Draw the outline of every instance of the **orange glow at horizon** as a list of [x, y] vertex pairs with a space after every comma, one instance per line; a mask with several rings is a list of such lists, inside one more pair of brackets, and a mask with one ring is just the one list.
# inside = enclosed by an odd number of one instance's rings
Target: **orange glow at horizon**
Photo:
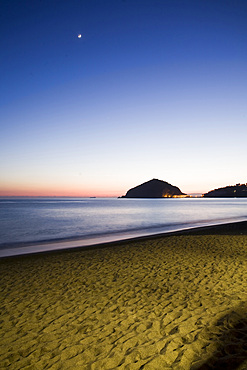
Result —
[[83, 189], [64, 187], [65, 188], [52, 186], [49, 187], [35, 186], [15, 185], [10, 186], [5, 186], [0, 188], [0, 196], [4, 197], [5, 196], [10, 196], [16, 197], [14, 196], [33, 197], [53, 197], [51, 196], [58, 197], [117, 197], [125, 194], [126, 191], [117, 190], [97, 189], [94, 187], [81, 188]]
[[[131, 187], [130, 183], [124, 185], [117, 183], [114, 189], [114, 185], [108, 186], [105, 184], [99, 187], [95, 185], [90, 186], [88, 183], [85, 185], [71, 184], [55, 184], [57, 183], [49, 184], [40, 184], [34, 183], [30, 184], [20, 183], [13, 183], [7, 184], [6, 182], [0, 186], [0, 197], [10, 196], [37, 197], [80, 197], [120, 197], [126, 194], [126, 193]], [[183, 187], [182, 191], [186, 194], [189, 195], [194, 193], [199, 194], [205, 193], [211, 189], [205, 189], [202, 191], [195, 191], [194, 189], [189, 191], [185, 191]], [[185, 198], [186, 196], [180, 196]]]

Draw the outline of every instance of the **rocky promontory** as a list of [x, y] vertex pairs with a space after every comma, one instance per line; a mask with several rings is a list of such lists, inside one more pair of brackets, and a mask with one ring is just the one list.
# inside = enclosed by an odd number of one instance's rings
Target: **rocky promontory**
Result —
[[247, 184], [237, 184], [233, 186], [228, 186], [221, 188], [215, 189], [203, 195], [203, 197], [247, 197]]
[[183, 193], [182, 193], [180, 189], [179, 188], [168, 183], [164, 181], [156, 179], [152, 179], [152, 180], [146, 182], [142, 184], [128, 190], [125, 196], [121, 197], [124, 198], [167, 198], [184, 197], [187, 195]]

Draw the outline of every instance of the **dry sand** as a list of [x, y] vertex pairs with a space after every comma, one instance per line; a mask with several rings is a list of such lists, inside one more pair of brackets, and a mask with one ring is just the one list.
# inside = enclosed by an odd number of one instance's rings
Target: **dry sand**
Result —
[[247, 239], [245, 222], [240, 229], [228, 233], [226, 228], [204, 229], [200, 232], [177, 233], [172, 236], [159, 237], [119, 243], [100, 248], [1, 259], [0, 263], [1, 279], [1, 330], [0, 365], [1, 369], [147, 369], [247, 369]]

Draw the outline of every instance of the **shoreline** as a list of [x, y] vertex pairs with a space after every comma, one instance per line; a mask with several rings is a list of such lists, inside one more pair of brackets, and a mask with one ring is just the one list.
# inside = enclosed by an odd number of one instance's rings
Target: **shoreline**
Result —
[[131, 232], [88, 238], [75, 238], [57, 239], [38, 242], [32, 242], [14, 243], [8, 248], [0, 249], [0, 260], [3, 258], [12, 258], [20, 256], [41, 254], [48, 253], [54, 253], [66, 251], [80, 250], [96, 248], [102, 248], [120, 243], [126, 243], [153, 238], [165, 237], [165, 236], [196, 233], [205, 231], [216, 232], [228, 232], [232, 231], [245, 233], [247, 229], [247, 221], [231, 221], [233, 222], [219, 223], [215, 224], [181, 228], [165, 232], [157, 233], [141, 232], [139, 236], [137, 232], [133, 233], [138, 236], [131, 236]]

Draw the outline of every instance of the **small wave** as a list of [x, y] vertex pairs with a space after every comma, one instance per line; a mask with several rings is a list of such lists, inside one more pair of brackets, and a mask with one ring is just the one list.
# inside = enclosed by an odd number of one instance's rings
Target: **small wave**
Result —
[[0, 245], [0, 257], [4, 257], [17, 255], [28, 254], [51, 251], [81, 247], [89, 247], [93, 245], [101, 244], [142, 237], [156, 235], [185, 230], [201, 227], [218, 225], [226, 223], [235, 222], [246, 220], [246, 217], [229, 218], [209, 220], [200, 220], [196, 222], [172, 223], [142, 228], [137, 228], [127, 229], [120, 231], [116, 231], [109, 233], [98, 233], [90, 235], [84, 235], [80, 237], [62, 238], [20, 243], [13, 243], [9, 244], [5, 243]]

